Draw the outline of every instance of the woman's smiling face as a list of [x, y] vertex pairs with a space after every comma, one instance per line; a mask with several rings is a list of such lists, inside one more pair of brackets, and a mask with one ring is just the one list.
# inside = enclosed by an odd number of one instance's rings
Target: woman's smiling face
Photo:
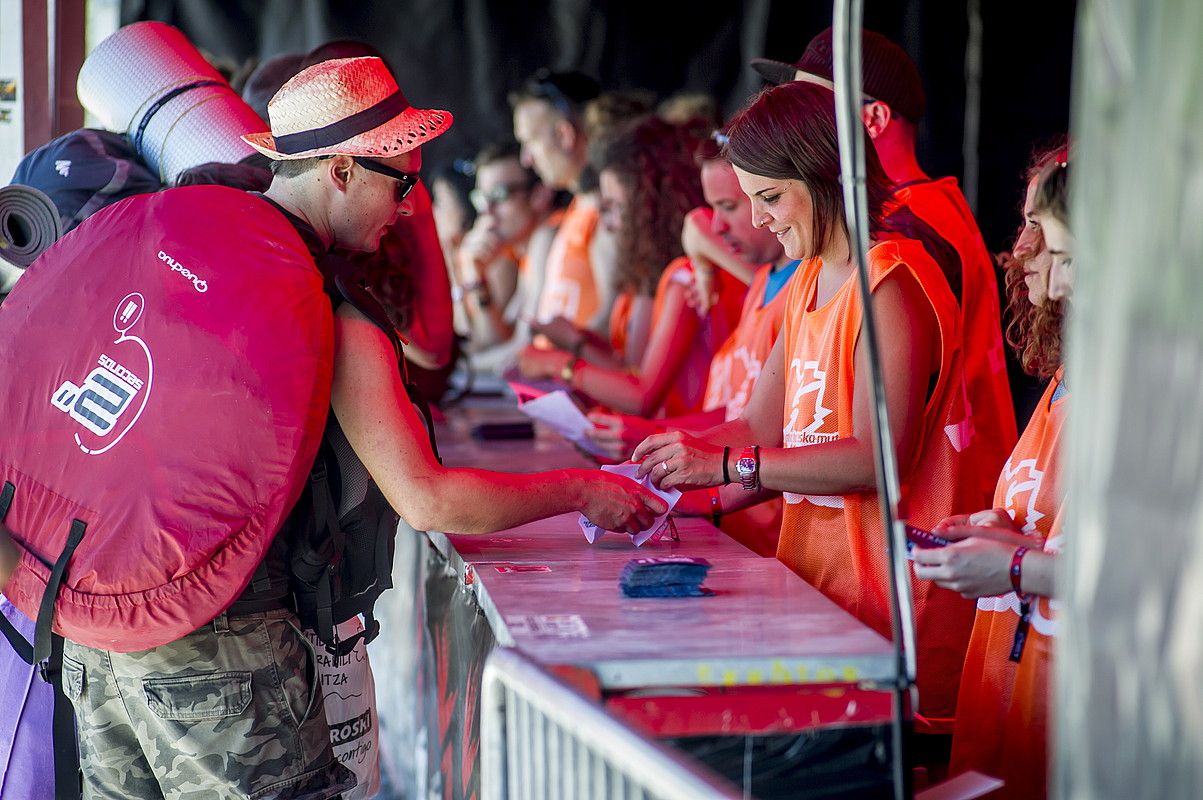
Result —
[[801, 181], [793, 179], [775, 179], [756, 175], [734, 167], [741, 188], [751, 202], [752, 225], [757, 228], [767, 228], [775, 235], [790, 259], [805, 258], [818, 255], [823, 246], [814, 242], [814, 206], [810, 192]]

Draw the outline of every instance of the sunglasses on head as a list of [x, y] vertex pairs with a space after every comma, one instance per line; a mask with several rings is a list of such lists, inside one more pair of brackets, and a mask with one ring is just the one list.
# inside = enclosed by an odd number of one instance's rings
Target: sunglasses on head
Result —
[[415, 173], [409, 173], [394, 169], [374, 159], [363, 157], [355, 156], [352, 161], [367, 170], [386, 176], [397, 181], [395, 188], [396, 195], [395, 199], [398, 204], [402, 203], [419, 181], [419, 175]]
[[547, 67], [539, 69], [528, 83], [526, 89], [528, 94], [532, 97], [546, 100], [562, 114], [570, 118], [574, 116], [578, 105], [572, 101], [556, 83], [553, 74]]

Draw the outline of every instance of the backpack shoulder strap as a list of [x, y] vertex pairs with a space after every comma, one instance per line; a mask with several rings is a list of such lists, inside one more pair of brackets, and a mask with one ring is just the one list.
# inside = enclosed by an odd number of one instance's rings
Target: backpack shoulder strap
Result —
[[365, 289], [354, 282], [349, 280], [342, 274], [335, 276], [335, 284], [342, 298], [366, 316], [372, 322], [384, 332], [394, 349], [403, 384], [410, 400], [419, 410], [426, 426], [429, 440], [433, 451], [440, 462], [432, 417], [427, 400], [409, 379], [402, 342], [400, 337], [380, 302]]

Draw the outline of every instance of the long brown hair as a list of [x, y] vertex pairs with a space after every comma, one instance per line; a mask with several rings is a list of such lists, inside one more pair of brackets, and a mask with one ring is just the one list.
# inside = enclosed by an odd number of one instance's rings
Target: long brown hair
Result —
[[[1017, 353], [1024, 371], [1042, 380], [1050, 379], [1062, 363], [1062, 327], [1064, 319], [1064, 304], [1047, 298], [1040, 306], [1032, 305], [1024, 275], [1024, 266], [1027, 259], [1005, 252], [1000, 259], [1004, 272], [1007, 300], [1005, 337], [1007, 342]], [[1064, 160], [1066, 149], [1063, 141], [1054, 146], [1036, 151], [1025, 174], [1023, 187], [1026, 196], [1026, 187], [1052, 165]], [[1016, 239], [1023, 230], [1022, 225]]]
[[690, 210], [704, 204], [699, 169], [691, 157], [706, 127], [690, 123], [676, 126], [652, 115], [620, 125], [591, 144], [590, 161], [598, 173], [609, 170], [623, 183], [629, 194], [629, 201], [617, 235], [617, 280], [619, 289], [648, 295], [653, 294], [665, 266], [675, 258], [682, 255], [681, 233], [685, 216]]
[[[726, 129], [729, 139], [723, 150], [733, 165], [749, 173], [773, 179], [800, 180], [810, 193], [813, 202], [812, 239], [816, 251], [804, 257], [814, 257], [829, 244], [838, 227], [847, 230], [840, 176], [840, 159], [833, 94], [829, 89], [811, 83], [795, 81], [766, 89], [732, 119]], [[872, 233], [883, 229], [883, 211], [892, 196], [891, 185], [872, 145], [865, 148], [869, 224]]]

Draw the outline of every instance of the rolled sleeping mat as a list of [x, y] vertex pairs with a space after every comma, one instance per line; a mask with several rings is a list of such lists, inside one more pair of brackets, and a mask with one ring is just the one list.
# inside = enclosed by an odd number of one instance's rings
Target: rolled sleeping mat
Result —
[[10, 185], [0, 188], [0, 257], [22, 269], [26, 268], [45, 250], [62, 235], [62, 227], [58, 211], [50, 197], [36, 188], [23, 185]]
[[210, 162], [236, 163], [256, 152], [239, 137], [264, 130], [267, 126], [178, 29], [164, 23], [149, 21], [124, 26], [100, 43], [85, 60], [78, 75], [77, 92], [81, 104], [96, 117], [106, 129], [128, 134], [140, 157], [170, 186], [185, 169]]

